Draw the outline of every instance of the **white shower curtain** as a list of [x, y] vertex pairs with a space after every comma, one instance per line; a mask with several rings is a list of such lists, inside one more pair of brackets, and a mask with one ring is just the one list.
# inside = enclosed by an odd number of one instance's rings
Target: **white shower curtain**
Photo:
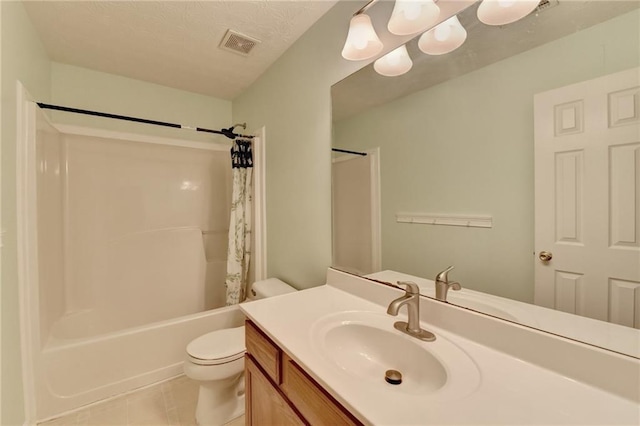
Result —
[[251, 140], [235, 140], [231, 150], [233, 185], [227, 261], [227, 271], [225, 283], [226, 287], [226, 305], [233, 305], [242, 302], [245, 298], [247, 279], [250, 259], [251, 239], [252, 181], [253, 161]]

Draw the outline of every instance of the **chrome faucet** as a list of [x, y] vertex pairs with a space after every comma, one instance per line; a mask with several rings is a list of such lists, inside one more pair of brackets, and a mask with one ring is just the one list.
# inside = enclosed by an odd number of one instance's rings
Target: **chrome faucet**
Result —
[[419, 315], [420, 297], [418, 284], [408, 281], [404, 282], [398, 281], [398, 285], [406, 286], [406, 293], [401, 297], [392, 301], [388, 306], [387, 313], [394, 316], [397, 316], [401, 307], [406, 304], [408, 311], [408, 322], [398, 321], [393, 324], [395, 328], [413, 337], [426, 341], [431, 341], [435, 340], [435, 335], [428, 331], [421, 329], [419, 321]]
[[448, 273], [455, 267], [450, 265], [447, 269], [441, 272], [436, 276], [435, 285], [436, 295], [436, 299], [442, 301], [447, 301], [447, 293], [450, 288], [457, 291], [461, 289], [461, 286], [459, 282], [449, 282], [448, 277]]

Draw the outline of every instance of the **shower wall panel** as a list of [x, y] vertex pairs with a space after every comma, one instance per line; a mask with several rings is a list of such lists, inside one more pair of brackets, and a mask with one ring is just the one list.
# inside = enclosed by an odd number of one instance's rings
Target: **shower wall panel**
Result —
[[67, 164], [65, 211], [66, 260], [67, 264], [65, 315], [54, 328], [54, 338], [80, 338], [182, 316], [214, 308], [224, 292], [224, 273], [230, 203], [231, 175], [228, 152], [73, 135], [62, 135]]

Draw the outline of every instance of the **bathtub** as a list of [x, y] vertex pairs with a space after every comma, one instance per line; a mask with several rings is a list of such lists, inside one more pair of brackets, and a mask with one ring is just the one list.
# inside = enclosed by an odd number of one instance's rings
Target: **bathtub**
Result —
[[[128, 391], [182, 374], [182, 366], [186, 346], [192, 339], [209, 331], [240, 326], [245, 318], [237, 306], [230, 306], [152, 324], [86, 338], [71, 338], [75, 333], [52, 334], [41, 351], [39, 365], [42, 370], [36, 387], [38, 418], [43, 420]], [[64, 329], [74, 331], [74, 326], [67, 317]], [[76, 321], [81, 322], [87, 316], [79, 315]]]

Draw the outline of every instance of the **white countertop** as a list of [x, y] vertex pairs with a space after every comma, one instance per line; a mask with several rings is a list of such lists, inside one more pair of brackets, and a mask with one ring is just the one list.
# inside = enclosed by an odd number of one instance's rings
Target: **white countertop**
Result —
[[[623, 424], [640, 425], [640, 404], [561, 375], [428, 324], [422, 324], [441, 339], [454, 343], [472, 359], [480, 373], [478, 382], [461, 395], [423, 395], [399, 394], [401, 387], [388, 386], [382, 391], [350, 376], [348, 372], [339, 369], [317, 349], [317, 343], [312, 340], [310, 331], [318, 320], [341, 311], [363, 311], [381, 314], [386, 312], [386, 307], [328, 285], [272, 298], [240, 304], [242, 311], [285, 351], [312, 377], [365, 424], [385, 425], [470, 424], [510, 425], [520, 424], [537, 425], [593, 424], [604, 425]], [[389, 301], [401, 294], [390, 289], [392, 296]]]

